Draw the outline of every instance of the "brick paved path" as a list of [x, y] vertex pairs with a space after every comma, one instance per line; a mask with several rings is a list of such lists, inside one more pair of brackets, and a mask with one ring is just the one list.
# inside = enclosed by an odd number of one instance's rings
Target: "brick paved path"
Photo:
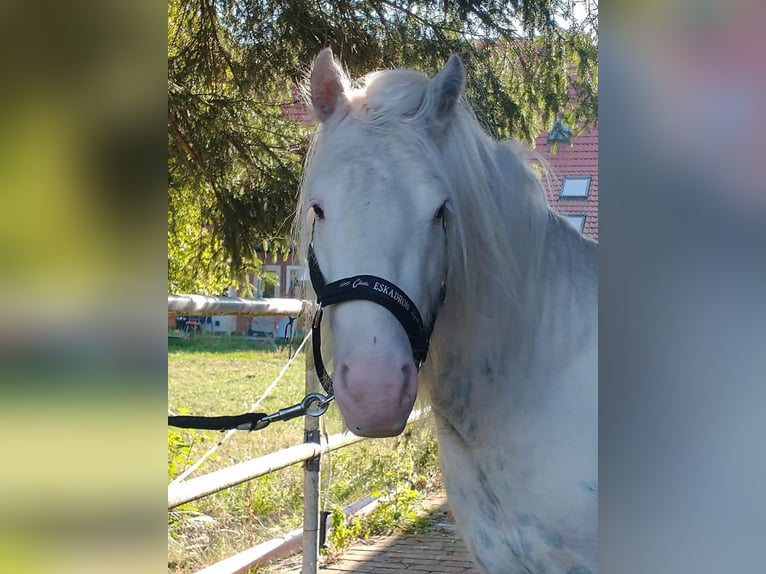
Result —
[[[434, 497], [426, 500], [424, 504], [424, 513], [432, 516], [431, 524], [425, 531], [414, 534], [403, 534], [386, 537], [376, 537], [364, 542], [359, 542], [353, 546], [334, 562], [321, 565], [319, 572], [326, 574], [359, 573], [372, 574], [390, 574], [405, 571], [415, 574], [480, 574], [472, 562], [459, 535], [456, 531], [444, 497]], [[299, 572], [301, 568], [281, 571], [284, 573]]]

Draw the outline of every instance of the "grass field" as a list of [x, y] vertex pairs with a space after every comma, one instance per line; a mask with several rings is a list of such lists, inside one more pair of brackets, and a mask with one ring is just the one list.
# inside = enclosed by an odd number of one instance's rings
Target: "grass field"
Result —
[[[192, 572], [232, 554], [301, 526], [302, 516], [302, 466], [296, 465], [169, 511], [168, 570], [176, 574]], [[415, 497], [441, 488], [435, 437], [431, 420], [411, 425], [400, 437], [365, 441], [323, 456], [321, 508], [332, 511], [370, 494], [391, 494], [393, 501], [380, 507], [364, 524], [355, 523], [352, 530], [341, 528], [333, 541], [337, 545], [349, 543], [349, 533], [361, 535], [391, 531], [407, 527], [414, 518], [413, 507]], [[168, 360], [168, 407], [171, 412], [205, 415], [245, 413], [277, 375], [287, 360], [287, 351], [257, 350], [248, 340], [231, 337], [209, 337], [169, 343]], [[299, 418], [292, 421], [275, 423], [261, 431], [235, 433], [192, 477], [300, 443], [303, 439], [303, 419]], [[170, 481], [223, 437], [222, 433], [207, 431], [191, 431], [169, 428], [168, 465]], [[305, 358], [299, 356], [274, 391], [256, 410], [270, 412], [299, 401], [304, 396]], [[321, 419], [323, 433], [330, 435], [344, 430], [335, 403]]]

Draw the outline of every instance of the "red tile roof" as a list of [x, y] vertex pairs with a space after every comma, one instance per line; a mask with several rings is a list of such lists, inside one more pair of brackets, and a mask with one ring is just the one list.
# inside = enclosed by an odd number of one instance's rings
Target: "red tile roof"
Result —
[[[598, 241], [598, 129], [594, 128], [571, 139], [571, 146], [560, 142], [554, 155], [550, 153], [550, 147], [547, 141], [547, 132], [540, 135], [535, 141], [536, 151], [547, 163], [550, 170], [548, 176], [542, 179], [550, 205], [559, 213], [569, 215], [585, 215], [583, 234]], [[564, 178], [570, 176], [589, 176], [591, 179], [587, 198], [579, 199], [559, 199]]]

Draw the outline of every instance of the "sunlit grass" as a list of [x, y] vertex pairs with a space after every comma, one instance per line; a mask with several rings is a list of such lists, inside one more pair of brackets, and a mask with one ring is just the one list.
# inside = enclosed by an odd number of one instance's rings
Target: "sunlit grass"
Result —
[[[183, 506], [169, 512], [168, 571], [176, 573], [192, 572], [234, 553], [300, 526], [302, 518], [303, 471], [299, 464]], [[170, 411], [202, 415], [238, 414], [246, 412], [278, 374], [288, 359], [288, 351], [255, 349], [249, 341], [236, 338], [211, 337], [171, 345], [168, 354], [168, 407]], [[411, 425], [401, 437], [366, 441], [326, 455], [322, 458], [322, 509], [340, 508], [371, 493], [379, 494], [405, 489], [427, 492], [440, 487], [435, 441], [431, 421]], [[202, 474], [303, 442], [303, 420], [299, 418], [291, 421], [275, 423], [261, 431], [235, 433], [192, 476]], [[171, 479], [222, 439], [222, 432], [169, 429], [169, 462]], [[299, 356], [269, 397], [256, 410], [269, 413], [300, 401], [305, 393], [305, 357]], [[337, 408], [334, 403], [321, 420], [323, 433], [330, 435], [344, 430]], [[398, 526], [390, 520], [377, 528], [395, 530]]]

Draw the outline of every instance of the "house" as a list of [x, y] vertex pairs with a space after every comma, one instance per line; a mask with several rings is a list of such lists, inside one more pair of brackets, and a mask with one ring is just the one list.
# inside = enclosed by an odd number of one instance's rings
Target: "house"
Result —
[[[540, 135], [535, 142], [535, 150], [547, 166], [547, 172], [542, 178], [548, 201], [555, 211], [563, 215], [585, 236], [598, 240], [598, 128], [592, 128], [573, 138], [568, 129], [557, 120], [551, 130]], [[556, 150], [553, 154], [551, 149], [555, 144]]]

